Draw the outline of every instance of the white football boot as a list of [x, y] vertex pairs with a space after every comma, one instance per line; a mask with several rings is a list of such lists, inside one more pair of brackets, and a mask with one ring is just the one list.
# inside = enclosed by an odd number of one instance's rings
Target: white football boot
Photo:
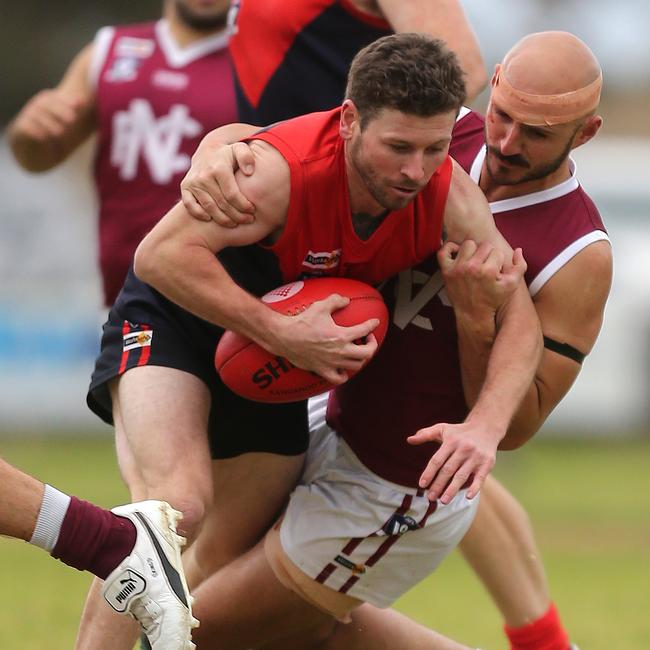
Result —
[[186, 583], [181, 561], [181, 546], [185, 544], [185, 539], [176, 533], [176, 524], [183, 516], [166, 502], [150, 500], [116, 507], [111, 511], [115, 514], [130, 519], [136, 527], [137, 537], [133, 550], [105, 580], [102, 593], [109, 605], [117, 612], [131, 617], [139, 622], [153, 650], [189, 650], [196, 647], [191, 640], [191, 629], [199, 626], [198, 622], [192, 615], [192, 600]]

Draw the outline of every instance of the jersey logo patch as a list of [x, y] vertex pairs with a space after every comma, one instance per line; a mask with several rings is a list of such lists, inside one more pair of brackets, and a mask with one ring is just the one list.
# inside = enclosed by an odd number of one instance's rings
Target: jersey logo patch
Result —
[[329, 270], [339, 265], [341, 254], [341, 249], [335, 249], [334, 251], [328, 252], [314, 252], [309, 250], [304, 259], [302, 265], [311, 269], [318, 269]]
[[384, 534], [388, 536], [402, 535], [408, 531], [418, 529], [419, 527], [416, 521], [411, 516], [395, 514], [386, 522], [378, 534]]
[[118, 57], [113, 60], [112, 65], [105, 73], [105, 78], [107, 82], [123, 82], [136, 80], [138, 71], [141, 64], [141, 60], [133, 57]]
[[180, 72], [162, 69], [159, 69], [154, 72], [152, 76], [152, 84], [158, 87], [165, 88], [170, 90], [179, 91], [186, 89], [189, 83], [189, 78], [187, 74]]
[[153, 330], [147, 330], [145, 331], [139, 331], [123, 334], [123, 351], [128, 351], [132, 349], [147, 347], [151, 347], [153, 335]]
[[155, 42], [151, 39], [147, 39], [134, 37], [122, 36], [116, 41], [115, 48], [115, 55], [118, 57], [130, 57], [142, 59], [150, 57], [153, 53], [155, 48]]
[[357, 564], [348, 559], [341, 555], [337, 555], [334, 559], [335, 562], [343, 566], [351, 571], [355, 575], [360, 575], [365, 574], [366, 570], [365, 566]]

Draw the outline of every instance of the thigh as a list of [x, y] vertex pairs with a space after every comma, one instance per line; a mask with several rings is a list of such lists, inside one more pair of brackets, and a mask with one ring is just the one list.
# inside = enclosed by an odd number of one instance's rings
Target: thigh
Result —
[[213, 462], [213, 479], [214, 491], [213, 502], [197, 539], [187, 553], [187, 566], [195, 585], [251, 548], [260, 540], [278, 516], [299, 478], [303, 462], [303, 456], [284, 456], [262, 453], [241, 454], [235, 458]]
[[269, 565], [264, 552], [263, 545], [259, 543], [243, 556], [231, 563], [194, 591], [195, 599], [194, 612], [202, 624], [193, 634], [193, 639], [202, 650], [214, 648], [221, 650], [246, 650], [283, 637], [322, 625], [331, 618], [306, 602], [279, 582]]
[[190, 491], [211, 492], [211, 470], [207, 436], [207, 421], [210, 404], [210, 394], [203, 381], [189, 373], [172, 368], [157, 366], [145, 366], [132, 369], [110, 383], [114, 412], [120, 416], [116, 423], [118, 457], [125, 470], [146, 485], [147, 497], [163, 498], [172, 488], [175, 492]]

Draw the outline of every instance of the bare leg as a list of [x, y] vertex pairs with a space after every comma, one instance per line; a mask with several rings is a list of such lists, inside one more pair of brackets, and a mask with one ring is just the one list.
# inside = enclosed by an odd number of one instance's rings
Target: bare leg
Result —
[[353, 612], [352, 624], [339, 624], [331, 617], [309, 604], [278, 581], [265, 556], [262, 541], [256, 547], [218, 572], [196, 590], [195, 611], [203, 623], [194, 635], [200, 650], [245, 650], [252, 647], [268, 650], [313, 649], [372, 650], [394, 650], [398, 648], [417, 650], [468, 650], [467, 646], [460, 644], [427, 629], [397, 612], [379, 609], [364, 605]]
[[323, 650], [345, 649], [366, 650], [394, 650], [398, 648], [407, 648], [411, 650], [468, 650], [468, 646], [459, 643], [423, 626], [394, 610], [384, 610], [365, 604], [352, 612], [352, 623], [346, 625], [338, 623], [327, 641], [319, 647]]
[[259, 541], [274, 522], [298, 479], [304, 462], [304, 455], [284, 456], [267, 453], [248, 453], [235, 458], [213, 461], [214, 501], [198, 537], [184, 555], [184, 564], [189, 585], [195, 586], [254, 546]]
[[[171, 368], [145, 367], [131, 369], [111, 386], [116, 434], [116, 445], [121, 473], [129, 488], [132, 501], [155, 499], [167, 501], [185, 516], [178, 529], [183, 535], [194, 536], [212, 499], [212, 483], [210, 459], [207, 438], [207, 420], [210, 404], [210, 397], [206, 386], [195, 376]], [[138, 633], [137, 624], [112, 612], [101, 596], [101, 581], [95, 580], [90, 590], [82, 617], [76, 644], [76, 650], [131, 650]]]
[[0, 500], [0, 534], [29, 541], [33, 534], [43, 498], [44, 490], [44, 484], [0, 459], [0, 484], [2, 488], [2, 496]]
[[490, 593], [508, 625], [518, 627], [536, 620], [548, 610], [550, 603], [549, 591], [540, 554], [537, 548], [529, 518], [523, 508], [510, 493], [490, 475], [481, 490], [481, 499], [475, 520], [460, 544], [460, 550]]
[[195, 632], [194, 638], [200, 650], [245, 650], [259, 647], [268, 639], [281, 639], [292, 633], [299, 634], [328, 624], [332, 619], [304, 601], [292, 591], [285, 588], [277, 579], [266, 559], [262, 541], [252, 549], [223, 568], [195, 590], [195, 613], [201, 621], [201, 625]]

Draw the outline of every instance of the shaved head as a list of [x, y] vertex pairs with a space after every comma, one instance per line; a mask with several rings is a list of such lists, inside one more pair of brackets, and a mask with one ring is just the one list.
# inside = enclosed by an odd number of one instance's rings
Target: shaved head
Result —
[[597, 59], [585, 43], [571, 33], [560, 31], [549, 31], [530, 34], [519, 41], [505, 56], [502, 63], [497, 66], [492, 82], [492, 97], [518, 120], [526, 124], [539, 125], [549, 125], [565, 123], [588, 115], [597, 108], [602, 84], [602, 73]]

